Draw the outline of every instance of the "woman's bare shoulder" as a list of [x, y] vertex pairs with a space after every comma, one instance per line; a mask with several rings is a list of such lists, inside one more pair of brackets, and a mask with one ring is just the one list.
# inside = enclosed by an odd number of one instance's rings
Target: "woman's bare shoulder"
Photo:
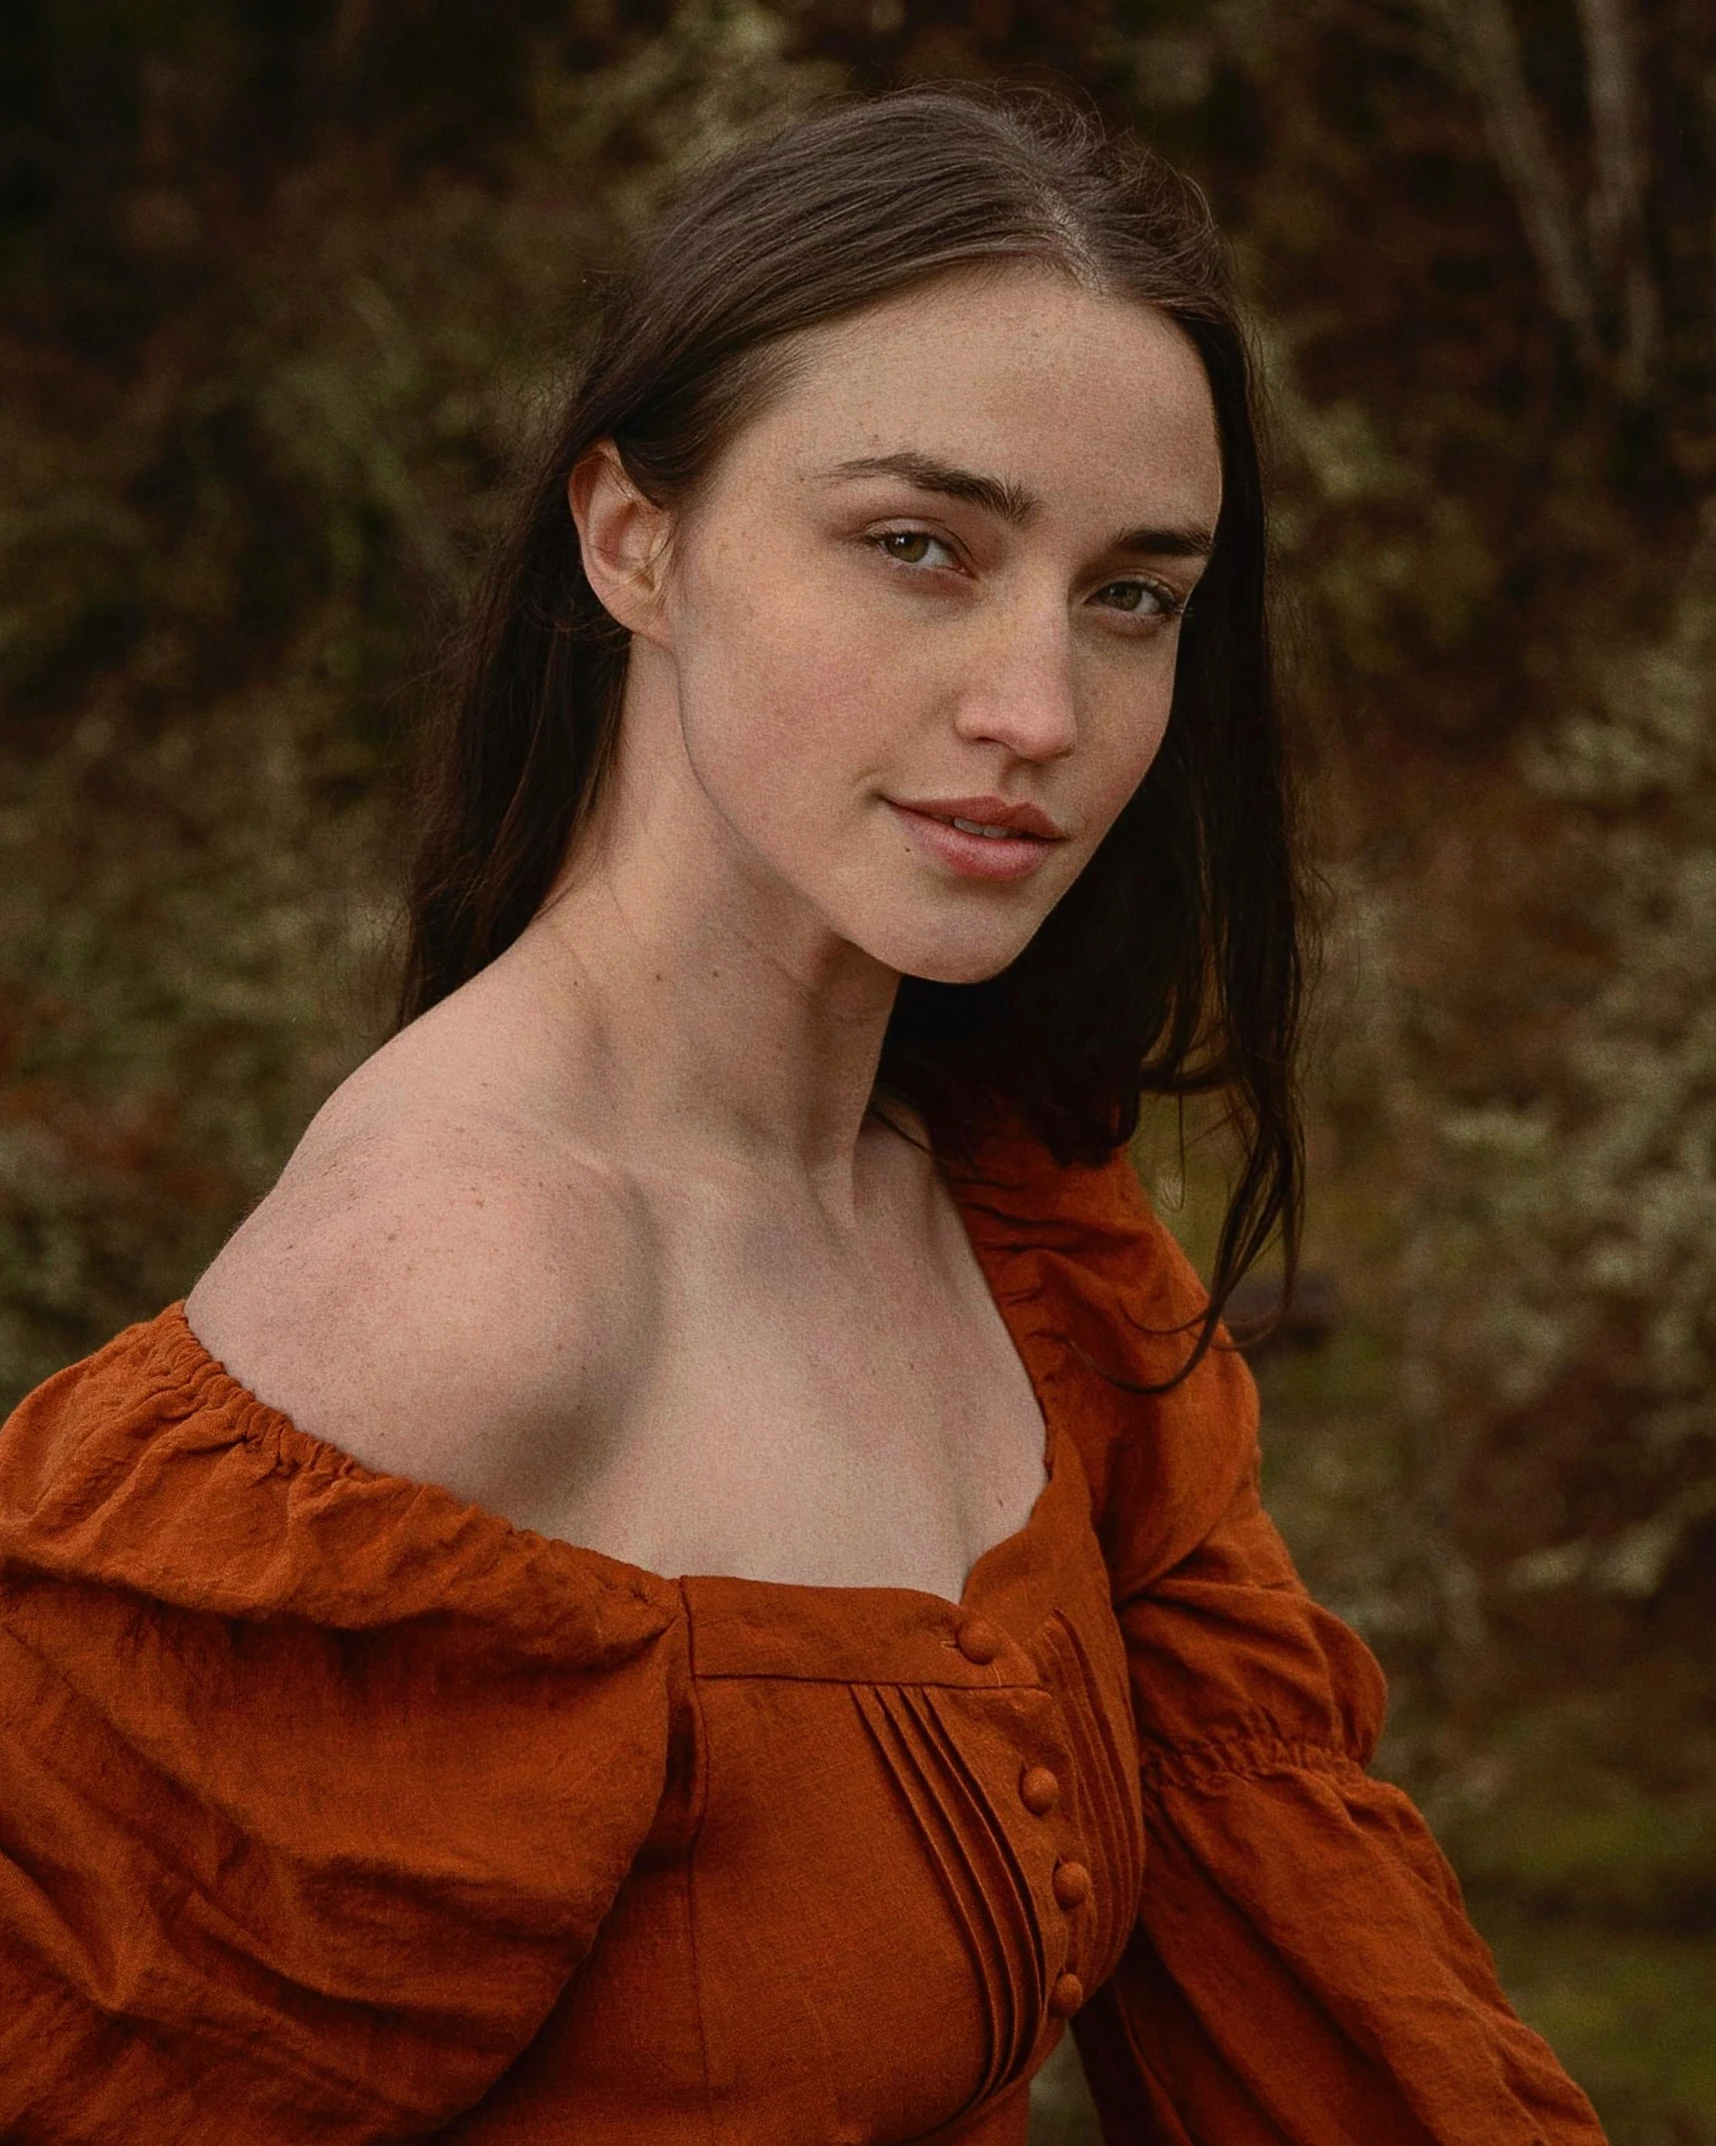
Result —
[[596, 1464], [626, 1409], [628, 1383], [649, 1359], [654, 1297], [639, 1199], [622, 1172], [559, 1144], [530, 1142], [503, 1119], [433, 1104], [391, 1109], [384, 1081], [355, 1097], [337, 1095], [311, 1127], [276, 1185], [224, 1247], [188, 1297], [185, 1315], [200, 1340], [234, 1377], [304, 1430], [376, 1470], [442, 1484], [471, 1501], [508, 1511], [521, 1485], [550, 1464], [570, 1481]]

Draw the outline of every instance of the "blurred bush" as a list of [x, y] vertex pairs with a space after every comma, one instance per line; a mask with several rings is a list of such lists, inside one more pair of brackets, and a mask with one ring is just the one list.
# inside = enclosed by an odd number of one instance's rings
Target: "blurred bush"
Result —
[[[451, 1], [18, 0], [0, 59], [0, 444], [11, 472], [0, 529], [0, 1388], [10, 1395], [182, 1291], [385, 1020], [402, 765], [445, 633], [601, 279], [675, 171], [745, 126], [837, 87], [992, 75], [1071, 82], [1196, 170], [1211, 192], [1256, 305], [1273, 414], [1281, 560], [1312, 818], [1333, 899], [1314, 1082], [1312, 1255], [1347, 1309], [1326, 1348], [1264, 1360], [1271, 1496], [1313, 1584], [1383, 1652], [1396, 1692], [1386, 1764], [1426, 1802], [1521, 2000], [1597, 2093], [1621, 2146], [1716, 2141], [1707, 2016], [1716, 1987], [1716, 1411], [1716, 724], [1716, 378], [1711, 372], [1716, 36], [1702, 0], [825, 0], [526, 0], [487, 10]], [[1144, 1160], [1189, 1243], [1206, 1241], [1218, 1158], [1155, 1127]], [[1090, 2135], [1064, 2064], [1039, 2094], [1040, 2138]]]

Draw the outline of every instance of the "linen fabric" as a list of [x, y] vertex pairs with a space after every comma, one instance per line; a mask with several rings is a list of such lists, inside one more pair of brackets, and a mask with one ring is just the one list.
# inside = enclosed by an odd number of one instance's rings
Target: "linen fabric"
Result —
[[407, 2140], [594, 2146], [1025, 2146], [1029, 2081], [1070, 2021], [1112, 2146], [1589, 2146], [1602, 2136], [1585, 2100], [1506, 2004], [1448, 1867], [1404, 1796], [1365, 1773], [1382, 1722], [1382, 1675], [1356, 1636], [1309, 1600], [1259, 1502], [1255, 1389], [1229, 1347], [1163, 1394], [1204, 1296], [1125, 1161], [1070, 1171], [1011, 1136], [946, 1174], [1046, 1417], [1045, 1486], [1026, 1525], [977, 1561], [958, 1604], [913, 1588], [819, 1588], [714, 1576], [673, 1579], [511, 1526], [439, 1489], [368, 1471], [260, 1402], [209, 1357], [174, 1306], [38, 1388], [0, 1433], [0, 2137], [11, 2146], [341, 2146]]

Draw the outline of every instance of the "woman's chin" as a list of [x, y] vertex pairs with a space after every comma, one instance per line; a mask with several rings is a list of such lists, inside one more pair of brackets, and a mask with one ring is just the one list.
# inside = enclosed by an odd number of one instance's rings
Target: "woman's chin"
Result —
[[893, 942], [886, 947], [872, 944], [870, 951], [904, 976], [945, 984], [979, 984], [997, 975], [1019, 956], [1035, 932], [1031, 931], [1002, 933], [922, 934], [902, 933], [890, 936]]

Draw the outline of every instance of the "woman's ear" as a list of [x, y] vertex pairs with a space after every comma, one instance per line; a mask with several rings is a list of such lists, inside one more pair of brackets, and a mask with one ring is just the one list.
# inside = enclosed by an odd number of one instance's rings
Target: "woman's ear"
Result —
[[612, 440], [602, 440], [575, 464], [568, 481], [568, 501], [579, 535], [585, 573], [598, 600], [620, 625], [647, 639], [660, 639], [663, 631], [663, 575], [666, 561], [668, 525], [667, 510], [652, 503], [631, 480]]

